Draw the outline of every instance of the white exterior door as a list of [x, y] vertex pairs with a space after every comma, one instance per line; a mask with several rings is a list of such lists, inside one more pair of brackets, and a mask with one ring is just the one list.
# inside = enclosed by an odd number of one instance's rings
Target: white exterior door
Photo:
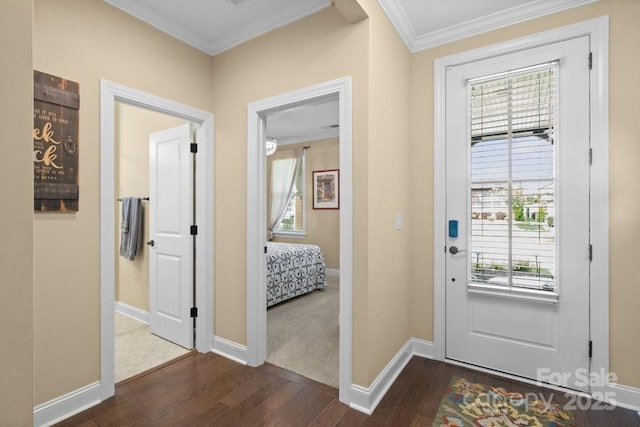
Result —
[[191, 135], [190, 123], [149, 135], [150, 151], [150, 237], [154, 244], [150, 248], [150, 328], [152, 333], [187, 348], [193, 348], [193, 321], [190, 310], [193, 305], [193, 238], [190, 227], [194, 224], [193, 181], [194, 174], [193, 157], [190, 151]]
[[447, 191], [446, 304], [446, 358], [527, 378], [548, 381], [564, 378], [556, 384], [584, 391], [589, 391], [589, 385], [580, 380], [589, 369], [589, 291], [590, 269], [589, 202], [590, 137], [589, 132], [589, 37], [585, 36], [516, 53], [451, 67], [446, 74], [446, 184]]

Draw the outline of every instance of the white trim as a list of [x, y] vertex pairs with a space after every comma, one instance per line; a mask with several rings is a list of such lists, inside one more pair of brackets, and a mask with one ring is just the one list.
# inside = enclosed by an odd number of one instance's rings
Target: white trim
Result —
[[371, 415], [381, 400], [412, 357], [411, 350], [411, 342], [408, 340], [387, 365], [379, 374], [373, 382], [370, 387], [366, 388], [358, 385], [352, 385], [351, 390], [352, 399], [350, 405], [352, 408], [365, 413]]
[[243, 345], [234, 342], [217, 336], [212, 336], [212, 352], [232, 360], [241, 364], [246, 365], [247, 363], [247, 347]]
[[129, 317], [145, 324], [149, 326], [149, 312], [130, 305], [119, 301], [115, 303], [115, 312]]
[[273, 231], [273, 236], [276, 238], [284, 238], [301, 239], [305, 239], [307, 234], [303, 231], [298, 232], [284, 231]]
[[113, 206], [115, 195], [115, 144], [114, 134], [116, 101], [183, 118], [199, 125], [195, 136], [199, 145], [196, 159], [196, 197], [198, 201], [196, 211], [196, 219], [198, 227], [198, 239], [196, 239], [196, 251], [198, 255], [195, 272], [196, 282], [196, 297], [199, 307], [199, 315], [196, 319], [196, 347], [199, 352], [209, 352], [211, 348], [211, 337], [213, 332], [214, 282], [213, 262], [214, 256], [214, 230], [213, 226], [214, 210], [214, 150], [213, 117], [211, 113], [105, 80], [101, 80], [100, 85], [100, 266], [101, 376], [100, 387], [102, 401], [115, 394], [114, 352], [115, 236], [116, 222]]
[[163, 14], [138, 2], [133, 2], [122, 0], [104, 0], [109, 4], [125, 12], [187, 44], [212, 56], [234, 47], [268, 32], [287, 25], [311, 15], [331, 5], [329, 0], [313, 0], [305, 2], [296, 2], [275, 13], [266, 15], [257, 21], [243, 25], [215, 40], [211, 40], [206, 34], [201, 34], [193, 30], [186, 24], [179, 23], [174, 19]]
[[640, 388], [632, 387], [614, 383], [609, 385], [609, 389], [610, 393], [613, 393], [610, 403], [615, 404], [616, 406], [640, 412]]
[[338, 269], [334, 269], [326, 268], [325, 271], [326, 276], [331, 277], [335, 277], [339, 278], [340, 276], [340, 270]]
[[415, 338], [410, 338], [396, 354], [368, 388], [353, 384], [351, 387], [351, 400], [350, 407], [371, 416], [377, 406], [410, 360], [413, 356], [417, 356], [432, 359], [432, 343]]
[[274, 30], [288, 25], [304, 18], [312, 15], [325, 8], [330, 6], [331, 2], [327, 0], [313, 0], [311, 5], [298, 2], [291, 3], [280, 11], [276, 17], [267, 16], [263, 19], [244, 26], [236, 33], [215, 41], [207, 46], [205, 52], [211, 55], [215, 55], [230, 49], [243, 43]]
[[[587, 22], [591, 25], [591, 49], [593, 56], [593, 67], [591, 71], [591, 145], [593, 151], [593, 163], [591, 167], [591, 197], [590, 206], [591, 214], [590, 225], [593, 250], [593, 261], [591, 265], [590, 331], [593, 344], [593, 353], [591, 361], [591, 372], [605, 371], [609, 373], [609, 308], [609, 223], [609, 56], [609, 20], [608, 16]], [[606, 391], [592, 386], [592, 392], [601, 392]]]
[[266, 262], [263, 251], [266, 240], [266, 195], [265, 172], [266, 168], [264, 115], [295, 104], [302, 105], [314, 99], [338, 98], [340, 114], [340, 141], [339, 148], [341, 176], [340, 237], [340, 257], [341, 275], [340, 298], [339, 375], [339, 401], [349, 404], [352, 372], [353, 248], [352, 111], [351, 77], [346, 77], [254, 102], [248, 104], [247, 173], [247, 361], [250, 366], [258, 366], [266, 361]]
[[410, 338], [409, 342], [411, 346], [411, 352], [412, 356], [418, 356], [429, 359], [433, 359], [433, 353], [434, 349], [433, 342], [428, 341], [416, 338]]
[[71, 392], [34, 407], [34, 417], [33, 422], [35, 427], [46, 426], [50, 426], [101, 403], [100, 382], [94, 382]]
[[[446, 217], [445, 204], [446, 198], [444, 157], [445, 149], [445, 84], [447, 67], [544, 45], [586, 35], [590, 36], [594, 65], [591, 71], [591, 117], [596, 119], [591, 121], [591, 139], [594, 161], [591, 170], [591, 210], [590, 227], [594, 254], [591, 266], [590, 303], [590, 332], [594, 347], [590, 368], [592, 372], [609, 372], [609, 174], [609, 49], [609, 20], [608, 15], [593, 19], [466, 52], [436, 59], [434, 63], [434, 257], [434, 359], [445, 360], [445, 249], [446, 235], [445, 225]], [[607, 387], [592, 387], [591, 392], [607, 392]]]
[[378, 2], [396, 29], [402, 39], [412, 53], [491, 31], [526, 21], [592, 3], [599, 0], [557, 0], [535, 1], [481, 17], [442, 29], [418, 35], [400, 4], [400, 0], [378, 0]]

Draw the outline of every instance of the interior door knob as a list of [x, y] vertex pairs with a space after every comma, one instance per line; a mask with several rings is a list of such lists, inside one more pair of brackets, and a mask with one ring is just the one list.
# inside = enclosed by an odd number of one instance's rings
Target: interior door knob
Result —
[[454, 255], [460, 252], [464, 252], [467, 250], [461, 250], [459, 249], [455, 246], [450, 246], [449, 251], [450, 254]]
[[154, 240], [149, 240], [151, 241], [146, 242], [146, 244], [152, 247], [156, 244], [155, 243]]

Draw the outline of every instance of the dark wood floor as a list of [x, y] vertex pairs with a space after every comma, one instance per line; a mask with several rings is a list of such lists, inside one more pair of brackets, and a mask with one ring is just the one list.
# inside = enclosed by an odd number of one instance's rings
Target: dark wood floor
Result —
[[[175, 362], [117, 385], [115, 396], [59, 424], [61, 426], [122, 426], [126, 425], [149, 426], [260, 426], [339, 426], [431, 426], [439, 404], [452, 377], [459, 376], [489, 385], [505, 387], [509, 391], [544, 393], [547, 397], [551, 391], [444, 363], [415, 357], [410, 361], [371, 416], [360, 413], [339, 402], [337, 390], [269, 364], [256, 368], [244, 366], [214, 354], [191, 353]], [[580, 410], [574, 412], [578, 426], [640, 426], [640, 420], [634, 411], [617, 408], [608, 411]], [[562, 403], [563, 394], [555, 391], [553, 403]]]

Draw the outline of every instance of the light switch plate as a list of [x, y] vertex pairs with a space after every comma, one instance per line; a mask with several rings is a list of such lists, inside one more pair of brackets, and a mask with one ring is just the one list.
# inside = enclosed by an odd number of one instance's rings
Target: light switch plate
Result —
[[402, 228], [403, 217], [401, 212], [397, 212], [395, 216], [395, 229], [397, 230], [401, 230]]

